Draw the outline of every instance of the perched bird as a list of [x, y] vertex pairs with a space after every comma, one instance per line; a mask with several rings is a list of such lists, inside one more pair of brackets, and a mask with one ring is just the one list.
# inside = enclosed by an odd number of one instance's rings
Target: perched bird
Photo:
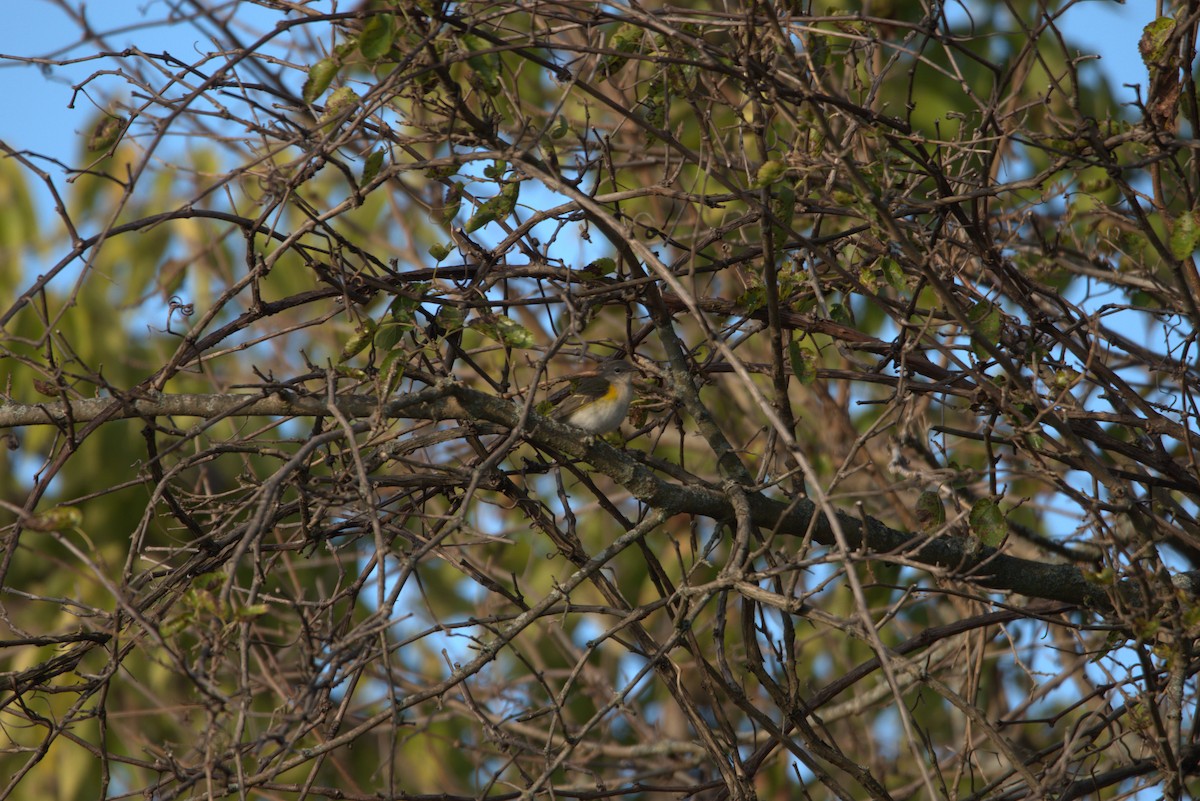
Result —
[[632, 382], [636, 370], [629, 362], [618, 360], [602, 363], [596, 371], [574, 376], [570, 387], [559, 396], [551, 398], [550, 417], [581, 429], [590, 435], [603, 435], [618, 429], [627, 415], [634, 393]]

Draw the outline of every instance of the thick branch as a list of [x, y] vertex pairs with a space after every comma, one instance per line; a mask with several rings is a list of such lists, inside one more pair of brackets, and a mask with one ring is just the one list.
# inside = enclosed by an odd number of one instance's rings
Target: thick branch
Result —
[[[970, 538], [945, 537], [931, 538], [894, 529], [874, 518], [837, 513], [850, 547], [876, 556], [891, 555], [929, 567], [952, 571], [954, 575], [990, 589], [1015, 592], [1029, 597], [1066, 602], [1100, 610], [1112, 608], [1104, 586], [1088, 580], [1079, 568], [1069, 564], [1049, 564], [1005, 555]], [[327, 404], [318, 398], [279, 394], [266, 396], [236, 395], [156, 395], [130, 401], [102, 398], [71, 402], [69, 410], [61, 403], [0, 405], [0, 427], [89, 421], [119, 406], [112, 419], [163, 416], [325, 416], [331, 413]], [[726, 495], [711, 488], [670, 482], [628, 455], [601, 441], [589, 444], [568, 427], [534, 416], [525, 433], [529, 441], [587, 461], [630, 491], [640, 501], [670, 514], [695, 514], [719, 520], [733, 519], [734, 511]], [[425, 390], [397, 397], [380, 409], [377, 399], [363, 395], [338, 397], [337, 409], [348, 418], [364, 418], [378, 413], [387, 418], [453, 419], [491, 422], [510, 428], [519, 424], [521, 410], [512, 403], [456, 383], [445, 382]], [[789, 536], [805, 537], [811, 526], [813, 540], [828, 547], [836, 544], [831, 524], [807, 498], [786, 503], [759, 493], [749, 494], [751, 517], [757, 526]]]

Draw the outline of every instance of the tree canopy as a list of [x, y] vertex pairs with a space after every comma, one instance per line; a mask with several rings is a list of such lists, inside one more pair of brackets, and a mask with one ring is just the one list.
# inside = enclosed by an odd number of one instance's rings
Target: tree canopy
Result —
[[[1197, 787], [1200, 375], [1195, 334], [1200, 313], [1195, 1], [1160, 10], [1138, 45], [1149, 76], [1123, 95], [1107, 83], [1078, 32], [1077, 0], [662, 3], [202, 0], [147, 6], [145, 25], [105, 31], [81, 3], [55, 2], [76, 24], [55, 53], [0, 56], [0, 65], [93, 70], [73, 88], [85, 122], [73, 163], [0, 142], [5, 214], [0, 230], [0, 344], [0, 798], [668, 799], [968, 799], [1188, 797]], [[546, 417], [546, 401], [572, 375], [617, 357], [637, 367], [637, 397], [620, 432], [597, 438]], [[182, 30], [191, 46], [163, 49]]]

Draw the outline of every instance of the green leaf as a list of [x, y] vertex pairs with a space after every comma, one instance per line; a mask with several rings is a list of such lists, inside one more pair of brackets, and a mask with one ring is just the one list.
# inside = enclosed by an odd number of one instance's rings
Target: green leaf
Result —
[[859, 280], [868, 291], [874, 292], [878, 289], [880, 284], [878, 275], [872, 264], [864, 263], [859, 272]]
[[607, 257], [602, 257], [594, 260], [584, 267], [584, 271], [599, 277], [615, 274], [617, 265], [614, 259]]
[[613, 35], [609, 43], [609, 47], [622, 53], [632, 53], [638, 51], [643, 37], [643, 28], [629, 23], [623, 23]]
[[758, 311], [765, 305], [766, 299], [766, 288], [760, 284], [752, 284], [737, 298], [737, 305], [743, 309], [745, 314], [752, 314]]
[[431, 287], [430, 282], [418, 282], [407, 285], [404, 294], [397, 294], [389, 304], [388, 313], [394, 321], [414, 321], [416, 311], [425, 300], [425, 296]]
[[465, 319], [465, 314], [463, 310], [455, 306], [449, 305], [442, 305], [439, 309], [436, 316], [437, 327], [445, 334], [452, 333], [462, 329]]
[[319, 96], [325, 92], [337, 74], [339, 69], [338, 63], [332, 59], [326, 58], [311, 66], [302, 90], [302, 96], [306, 103], [314, 103]]
[[494, 314], [486, 314], [471, 320], [467, 326], [509, 347], [525, 349], [533, 346], [535, 340], [533, 334], [527, 329], [507, 316]]
[[493, 199], [480, 206], [476, 213], [469, 218], [463, 228], [466, 233], [472, 233], [487, 224], [496, 220], [498, 208]]
[[520, 189], [520, 183], [515, 181], [507, 184], [501, 189], [500, 193], [482, 204], [476, 212], [467, 222], [464, 226], [464, 232], [469, 233], [474, 232], [488, 223], [505, 219], [512, 213], [515, 208]]
[[934, 533], [944, 525], [946, 520], [946, 513], [940, 494], [931, 490], [921, 492], [916, 502], [915, 509], [916, 519], [923, 533]]
[[1130, 300], [1133, 307], [1138, 308], [1154, 309], [1158, 308], [1162, 305], [1155, 296], [1144, 291], [1136, 290], [1130, 296]]
[[969, 514], [969, 524], [972, 534], [987, 546], [996, 547], [1002, 542], [1007, 533], [1007, 526], [1004, 516], [999, 507], [993, 500], [985, 498], [979, 500], [974, 503]]
[[879, 266], [882, 271], [884, 278], [891, 287], [898, 291], [904, 291], [909, 288], [908, 279], [898, 261], [889, 257], [882, 257], [879, 262]]
[[967, 311], [967, 318], [971, 326], [974, 349], [977, 355], [985, 359], [988, 355], [988, 350], [985, 343], [998, 343], [1001, 331], [1002, 319], [999, 309], [989, 301], [982, 300], [973, 304]]
[[556, 140], [560, 139], [568, 133], [570, 129], [568, 121], [565, 115], [559, 115], [556, 124], [549, 132], [552, 139]]
[[501, 186], [500, 194], [511, 202], [514, 208], [520, 193], [521, 183], [519, 180], [513, 180]]
[[425, 176], [432, 181], [441, 181], [457, 174], [459, 170], [459, 165], [453, 164], [438, 166], [431, 166], [424, 171]]
[[439, 243], [435, 243], [428, 248], [428, 252], [438, 263], [449, 256], [452, 251], [447, 245]]
[[515, 348], [531, 348], [534, 344], [534, 336], [528, 329], [506, 316], [500, 316], [497, 325], [501, 341], [507, 346]]
[[490, 95], [497, 95], [500, 91], [499, 77], [501, 64], [499, 54], [494, 52], [480, 52], [491, 48], [491, 44], [480, 38], [469, 34], [461, 37], [461, 41], [470, 54], [467, 59], [468, 64], [474, 72], [475, 82], [484, 92]]
[[1181, 214], [1174, 222], [1169, 241], [1170, 250], [1175, 258], [1181, 260], [1188, 258], [1194, 253], [1200, 243], [1200, 211], [1194, 210]]
[[379, 326], [374, 338], [374, 344], [382, 352], [389, 353], [394, 350], [404, 334], [413, 327], [412, 325], [394, 321], [384, 323]]
[[358, 43], [359, 49], [365, 59], [372, 62], [376, 61], [381, 58], [391, 49], [395, 35], [395, 23], [393, 15], [389, 13], [382, 13], [371, 17], [364, 25]]
[[380, 148], [372, 152], [365, 161], [361, 182], [364, 184], [368, 183], [379, 174], [383, 164], [385, 155], [384, 149]]
[[817, 377], [816, 360], [816, 354], [807, 348], [802, 348], [797, 341], [791, 341], [789, 345], [789, 359], [793, 373], [801, 385], [810, 385], [814, 383]]
[[616, 51], [620, 54], [609, 54], [604, 56], [598, 65], [597, 72], [602, 79], [607, 79], [620, 70], [627, 62], [627, 58], [623, 55], [639, 51], [644, 31], [639, 27], [626, 23], [621, 25], [608, 41], [608, 49]]

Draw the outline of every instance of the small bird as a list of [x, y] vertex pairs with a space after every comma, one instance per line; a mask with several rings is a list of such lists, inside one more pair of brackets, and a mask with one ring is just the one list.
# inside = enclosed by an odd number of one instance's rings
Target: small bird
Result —
[[591, 435], [603, 435], [618, 429], [627, 415], [634, 393], [632, 384], [635, 368], [627, 361], [616, 360], [603, 363], [594, 373], [583, 373], [573, 378], [570, 388], [562, 394], [561, 400], [551, 399], [554, 406], [550, 413], [551, 418], [579, 428]]

